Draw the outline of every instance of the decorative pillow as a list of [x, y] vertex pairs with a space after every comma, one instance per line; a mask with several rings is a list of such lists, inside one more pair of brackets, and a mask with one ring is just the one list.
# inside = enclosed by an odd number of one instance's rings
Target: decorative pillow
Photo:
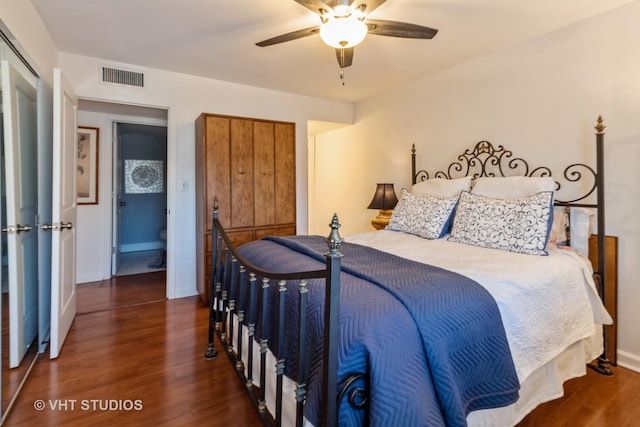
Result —
[[471, 187], [471, 177], [463, 177], [454, 179], [438, 178], [430, 179], [414, 184], [412, 188], [412, 193], [418, 195], [428, 195], [441, 198], [457, 198], [462, 191], [469, 191]]
[[512, 177], [480, 177], [475, 180], [472, 193], [488, 197], [503, 199], [512, 199], [530, 196], [540, 192], [549, 191], [554, 192], [556, 185], [554, 180], [550, 177], [534, 177], [514, 176]]
[[396, 206], [386, 229], [391, 230], [400, 231], [429, 239], [434, 239], [442, 237], [447, 232], [454, 208], [457, 202], [457, 198], [444, 199], [426, 195], [415, 195], [403, 188], [400, 200]]
[[553, 217], [551, 213], [553, 198], [553, 192], [541, 192], [528, 197], [512, 199], [496, 199], [467, 192], [463, 192], [456, 208], [451, 234], [448, 240], [455, 242], [478, 246], [534, 255], [548, 255], [545, 249]]

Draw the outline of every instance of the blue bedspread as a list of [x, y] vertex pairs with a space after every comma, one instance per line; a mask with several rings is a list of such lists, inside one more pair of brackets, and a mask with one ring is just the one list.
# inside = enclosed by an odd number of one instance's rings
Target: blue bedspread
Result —
[[[519, 385], [497, 305], [488, 292], [472, 280], [453, 272], [411, 261], [359, 245], [344, 243], [341, 248], [342, 257], [340, 324], [339, 384], [351, 373], [359, 372], [368, 375], [369, 407], [366, 411], [354, 411], [344, 402], [340, 408], [340, 425], [403, 426], [466, 426], [466, 415], [473, 410], [503, 406], [517, 401]], [[318, 236], [297, 236], [284, 238], [272, 237], [242, 246], [241, 253], [254, 264], [273, 271], [287, 272], [321, 268], [327, 248], [324, 239]], [[312, 363], [305, 416], [314, 423], [318, 420], [321, 379], [322, 315], [324, 308], [324, 291], [321, 283], [311, 283], [310, 288], [309, 313], [310, 325], [309, 338]], [[296, 295], [291, 291], [288, 313], [295, 313]], [[286, 347], [292, 354], [296, 348], [294, 342], [288, 341]], [[288, 363], [288, 372], [294, 372], [295, 363]], [[295, 321], [287, 321], [289, 325], [295, 328]]]

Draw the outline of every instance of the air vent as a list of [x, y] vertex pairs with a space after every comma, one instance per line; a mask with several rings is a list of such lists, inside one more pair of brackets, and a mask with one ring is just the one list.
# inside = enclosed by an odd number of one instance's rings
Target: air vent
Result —
[[111, 68], [107, 67], [102, 67], [102, 81], [104, 82], [120, 84], [139, 87], [144, 87], [144, 74], [125, 70]]

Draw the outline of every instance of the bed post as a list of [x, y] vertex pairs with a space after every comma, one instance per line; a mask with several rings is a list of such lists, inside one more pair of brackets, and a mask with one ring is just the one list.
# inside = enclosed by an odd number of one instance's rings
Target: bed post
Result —
[[[211, 275], [209, 291], [209, 319], [208, 342], [208, 346], [205, 352], [205, 359], [209, 360], [215, 358], [218, 352], [215, 347], [214, 338], [214, 324], [216, 319], [214, 303], [215, 305], [214, 284], [214, 271], [211, 271]], [[218, 231], [217, 228], [216, 221], [213, 221], [212, 244], [212, 252], [214, 255], [214, 260], [217, 252]], [[212, 207], [212, 214], [214, 219], [218, 219], [218, 199], [214, 197], [214, 201]]]
[[325, 427], [338, 425], [337, 402], [337, 382], [338, 360], [339, 332], [340, 278], [341, 259], [342, 255], [339, 251], [342, 241], [338, 231], [340, 224], [335, 213], [330, 224], [331, 231], [326, 240], [330, 251], [325, 254], [327, 262], [327, 277], [325, 293], [324, 338], [322, 401], [321, 425]]
[[[598, 116], [596, 128], [596, 155], [597, 173], [596, 177], [597, 193], [597, 217], [598, 239], [597, 243], [598, 257], [598, 270], [595, 272], [598, 282], [600, 296], [604, 304], [605, 301], [606, 264], [605, 257], [606, 240], [605, 223], [605, 207], [604, 162], [604, 130], [606, 127], [601, 116]], [[595, 370], [601, 374], [609, 376], [613, 375], [611, 368], [611, 364], [607, 357], [607, 348], [606, 330], [603, 326], [604, 346], [605, 350], [598, 359], [596, 365], [591, 365]]]
[[416, 184], [416, 149], [415, 144], [412, 144], [411, 152], [411, 156], [412, 178], [412, 185]]

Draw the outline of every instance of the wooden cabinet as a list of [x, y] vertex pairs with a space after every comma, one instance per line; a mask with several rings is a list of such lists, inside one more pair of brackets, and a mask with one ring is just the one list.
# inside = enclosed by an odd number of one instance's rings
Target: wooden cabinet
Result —
[[215, 196], [219, 201], [219, 219], [237, 246], [270, 235], [292, 235], [296, 233], [295, 172], [295, 124], [248, 118], [216, 115], [203, 113], [196, 121], [196, 180], [197, 226], [196, 236], [197, 252], [197, 272], [198, 290], [203, 300], [208, 304], [208, 286], [210, 277], [211, 255], [212, 207]]

